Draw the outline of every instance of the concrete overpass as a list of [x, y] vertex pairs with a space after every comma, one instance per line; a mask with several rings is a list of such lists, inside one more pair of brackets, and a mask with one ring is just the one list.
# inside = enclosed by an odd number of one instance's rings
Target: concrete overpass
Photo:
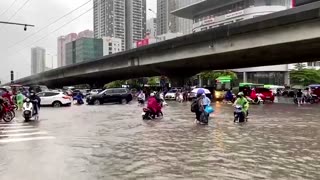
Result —
[[28, 85], [33, 84], [44, 84], [50, 86], [57, 86], [79, 84], [85, 83], [90, 84], [103, 84], [114, 80], [127, 79], [147, 76], [164, 75], [174, 78], [188, 77], [204, 70], [208, 70], [227, 69], [302, 62], [315, 60], [320, 57], [320, 2], [314, 3], [296, 8], [256, 18], [185, 36], [139, 48], [103, 57], [96, 60], [64, 67], [49, 71], [36, 75], [16, 80], [15, 83]]

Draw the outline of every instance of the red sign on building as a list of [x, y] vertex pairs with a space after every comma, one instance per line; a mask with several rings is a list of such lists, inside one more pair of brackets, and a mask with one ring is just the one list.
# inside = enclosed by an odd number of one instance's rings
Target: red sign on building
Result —
[[136, 42], [136, 47], [139, 48], [140, 47], [149, 45], [149, 39], [145, 38], [147, 39], [143, 39]]

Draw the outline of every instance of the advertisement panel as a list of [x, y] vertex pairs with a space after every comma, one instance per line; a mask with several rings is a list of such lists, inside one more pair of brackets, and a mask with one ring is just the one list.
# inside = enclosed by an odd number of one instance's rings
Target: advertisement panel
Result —
[[149, 45], [149, 39], [143, 39], [136, 42], [136, 47], [139, 48], [140, 47]]

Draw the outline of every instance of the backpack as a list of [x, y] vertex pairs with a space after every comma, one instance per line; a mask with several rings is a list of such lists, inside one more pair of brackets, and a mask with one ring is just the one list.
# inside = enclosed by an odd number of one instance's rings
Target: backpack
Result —
[[198, 99], [197, 99], [193, 101], [191, 105], [191, 112], [195, 112], [194, 113], [199, 111], [199, 108]]

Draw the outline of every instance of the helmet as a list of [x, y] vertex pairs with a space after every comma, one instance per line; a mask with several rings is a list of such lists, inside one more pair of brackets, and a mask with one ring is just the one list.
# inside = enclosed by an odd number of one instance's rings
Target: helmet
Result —
[[151, 98], [152, 97], [156, 95], [153, 93], [150, 94]]
[[198, 88], [197, 95], [201, 95], [206, 93], [205, 92], [204, 89], [200, 88], [199, 90]]
[[243, 92], [239, 92], [238, 95], [238, 96], [242, 96], [240, 97], [244, 96], [244, 93]]

